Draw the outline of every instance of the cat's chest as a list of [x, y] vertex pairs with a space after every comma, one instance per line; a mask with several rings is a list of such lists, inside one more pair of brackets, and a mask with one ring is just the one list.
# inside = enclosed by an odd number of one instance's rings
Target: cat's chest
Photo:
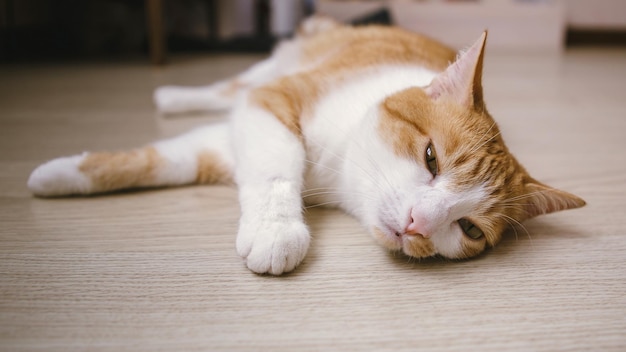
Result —
[[386, 97], [401, 90], [415, 86], [427, 86], [437, 73], [418, 67], [387, 66], [381, 67], [342, 83], [331, 89], [316, 103], [311, 117], [302, 123], [307, 155], [305, 178], [305, 194], [310, 194], [304, 199], [309, 203], [327, 203], [340, 202], [346, 198], [345, 188], [352, 180], [353, 176], [345, 171], [347, 163], [351, 163], [346, 154], [348, 148], [359, 150], [359, 146], [367, 142], [365, 134], [361, 133], [368, 122], [368, 112], [375, 107]]

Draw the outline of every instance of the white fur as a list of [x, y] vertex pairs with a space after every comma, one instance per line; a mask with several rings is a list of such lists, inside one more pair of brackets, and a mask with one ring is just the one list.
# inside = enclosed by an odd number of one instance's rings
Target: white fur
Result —
[[[303, 129], [307, 142], [307, 154], [309, 165], [306, 176], [306, 185], [308, 189], [322, 189], [326, 188], [343, 189], [358, 180], [349, 179], [349, 173], [342, 172], [347, 168], [353, 167], [353, 156], [347, 154], [350, 150], [357, 153], [362, 152], [363, 147], [368, 141], [368, 136], [361, 135], [362, 131], [361, 127], [365, 120], [369, 111], [389, 95], [412, 86], [420, 86], [427, 85], [436, 74], [431, 71], [421, 68], [402, 66], [389, 66], [380, 68], [335, 88], [321, 99], [310, 123], [304, 125]], [[318, 203], [339, 203], [346, 207], [349, 212], [353, 212], [354, 205], [350, 205], [349, 199], [345, 199], [346, 203], [342, 202], [343, 196], [337, 192], [312, 192], [320, 195], [307, 197], [307, 202]], [[363, 161], [368, 164], [372, 161]]]
[[165, 166], [156, 170], [154, 185], [181, 185], [190, 183], [194, 181], [197, 175], [198, 167], [198, 155], [203, 152], [208, 151], [212, 152], [220, 156], [221, 161], [228, 169], [233, 169], [235, 162], [231, 143], [230, 142], [230, 128], [228, 124], [224, 123], [219, 123], [197, 128], [187, 133], [177, 137], [155, 143], [153, 145], [161, 157], [166, 161]]
[[431, 240], [437, 253], [451, 257], [458, 256], [464, 236], [456, 221], [472, 212], [486, 194], [480, 187], [461, 194], [455, 193], [448, 189], [445, 177], [439, 177], [436, 182], [432, 182], [432, 176], [425, 166], [399, 157], [392, 152], [388, 144], [383, 142], [378, 132], [377, 106], [386, 97], [405, 88], [428, 85], [435, 76], [433, 72], [419, 68], [394, 66], [380, 68], [336, 88], [321, 100], [310, 123], [303, 127], [306, 138], [308, 165], [305, 181], [308, 190], [304, 194], [308, 203], [338, 205], [358, 218], [369, 229], [380, 228], [389, 232], [384, 244], [402, 250], [403, 240], [396, 237], [395, 232], [402, 233], [410, 222], [412, 209], [427, 219], [431, 227]]
[[[261, 85], [281, 76], [291, 74], [303, 69], [298, 63], [299, 51], [299, 43], [295, 41], [287, 41], [278, 45], [271, 57], [255, 64], [233, 79], [216, 82], [210, 85], [197, 87], [163, 86], [156, 89], [153, 96], [154, 103], [159, 111], [165, 114], [207, 110], [220, 110], [233, 108], [236, 103], [241, 97], [242, 92]], [[231, 92], [233, 85], [238, 88], [236, 92]]]
[[27, 183], [28, 187], [35, 195], [42, 196], [57, 196], [71, 194], [89, 194], [92, 189], [91, 180], [80, 172], [79, 167], [81, 163], [87, 155], [87, 153], [82, 153], [84, 154], [67, 157], [58, 158], [45, 163], [36, 168], [31, 174]]
[[218, 82], [209, 86], [197, 87], [164, 86], [156, 89], [153, 98], [156, 106], [158, 110], [164, 113], [177, 113], [200, 110], [218, 110], [229, 109], [233, 104], [234, 97], [231, 97], [224, 93], [228, 88], [230, 82]]
[[244, 258], [249, 269], [258, 273], [270, 273], [276, 275], [293, 270], [303, 259], [307, 252], [310, 240], [309, 232], [302, 218], [302, 177], [305, 156], [304, 149], [298, 138], [294, 135], [272, 115], [264, 110], [243, 104], [233, 114], [233, 136], [236, 159], [236, 179], [239, 186], [239, 195], [242, 213], [237, 238], [237, 251]]

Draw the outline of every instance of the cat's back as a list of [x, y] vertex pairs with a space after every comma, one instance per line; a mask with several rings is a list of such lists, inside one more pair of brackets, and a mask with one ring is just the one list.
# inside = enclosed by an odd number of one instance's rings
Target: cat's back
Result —
[[303, 66], [322, 66], [326, 70], [355, 69], [375, 65], [398, 64], [407, 64], [421, 66], [427, 69], [438, 72], [443, 71], [455, 58], [456, 52], [443, 44], [425, 36], [404, 30], [400, 28], [374, 25], [356, 27], [348, 26], [338, 26], [321, 31], [312, 35], [299, 37], [301, 52], [300, 61]]

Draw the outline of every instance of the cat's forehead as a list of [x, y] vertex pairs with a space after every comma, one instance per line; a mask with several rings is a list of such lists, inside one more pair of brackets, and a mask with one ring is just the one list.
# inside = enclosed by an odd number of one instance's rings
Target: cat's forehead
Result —
[[446, 156], [446, 161], [452, 164], [460, 163], [464, 164], [473, 162], [479, 153], [498, 154], [508, 154], [501, 138], [498, 127], [493, 119], [486, 111], [477, 111], [465, 108], [451, 102], [434, 102], [419, 88], [410, 88], [387, 98], [381, 105], [380, 112], [380, 128], [383, 133], [383, 139], [392, 144], [395, 153], [399, 156], [419, 160], [422, 156], [426, 144], [431, 143], [436, 147], [438, 156]]

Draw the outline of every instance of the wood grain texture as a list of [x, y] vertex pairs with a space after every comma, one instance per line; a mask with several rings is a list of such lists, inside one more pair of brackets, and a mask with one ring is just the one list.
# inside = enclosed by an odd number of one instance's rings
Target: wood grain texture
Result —
[[31, 197], [25, 185], [29, 172], [38, 164], [50, 158], [92, 150], [112, 150], [135, 147], [217, 118], [211, 116], [157, 117], [149, 99], [153, 88], [161, 84], [204, 84], [236, 72], [260, 58], [252, 56], [175, 58], [171, 66], [159, 69], [136, 63], [0, 67], [0, 320], [0, 351], [67, 351], [336, 350], [521, 351], [590, 350], [626, 350], [626, 164], [625, 113], [626, 51], [571, 51], [560, 57], [534, 56], [486, 56], [484, 87], [489, 109], [499, 123], [510, 148], [537, 179], [579, 195], [590, 203], [583, 209], [538, 218], [509, 233], [498, 247], [471, 261], [411, 260], [377, 247], [355, 220], [335, 210], [308, 209], [306, 215], [315, 238], [304, 264], [293, 273], [279, 278], [251, 274], [236, 254], [233, 243], [239, 214], [235, 190], [224, 186], [202, 186], [67, 199], [39, 199]]

